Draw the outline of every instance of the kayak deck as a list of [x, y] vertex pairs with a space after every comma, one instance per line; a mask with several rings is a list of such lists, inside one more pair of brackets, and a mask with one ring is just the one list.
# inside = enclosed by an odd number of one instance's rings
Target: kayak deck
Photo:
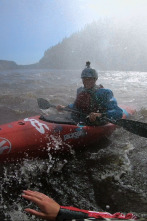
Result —
[[117, 126], [110, 123], [102, 126], [88, 126], [80, 124], [68, 124], [71, 122], [58, 122], [58, 120], [55, 122], [44, 121], [42, 116], [35, 116], [33, 117], [26, 118], [20, 121], [17, 121], [6, 124], [0, 126], [0, 161], [5, 159], [16, 158], [27, 156], [31, 157], [45, 155], [49, 152], [55, 152], [66, 151], [71, 148], [76, 149], [85, 147], [91, 145], [96, 144], [103, 138], [108, 136], [112, 134], [116, 127]]

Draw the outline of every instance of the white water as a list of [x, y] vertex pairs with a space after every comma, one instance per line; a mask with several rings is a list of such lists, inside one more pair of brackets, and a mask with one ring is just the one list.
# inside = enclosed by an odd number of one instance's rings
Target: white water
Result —
[[[99, 210], [99, 206], [105, 209], [108, 204], [112, 210], [120, 210], [127, 212], [130, 210], [144, 213], [147, 201], [147, 177], [146, 173], [147, 169], [147, 160], [146, 155], [147, 139], [138, 136], [130, 133], [122, 129], [117, 129], [108, 141], [102, 142], [98, 147], [91, 147], [83, 152], [74, 153], [73, 151], [67, 156], [52, 156], [49, 154], [48, 159], [42, 160], [27, 160], [9, 165], [1, 166], [1, 171], [0, 189], [2, 213], [9, 216], [13, 220], [17, 221], [24, 220], [37, 220], [29, 217], [22, 210], [29, 204], [21, 198], [22, 190], [28, 188], [40, 191], [51, 196], [63, 205], [73, 205], [84, 209]], [[61, 104], [66, 105], [74, 101], [76, 94], [76, 89], [82, 85], [80, 77], [80, 71], [46, 70], [15, 70], [11, 71], [5, 71], [0, 73], [0, 86], [1, 90], [0, 101], [0, 124], [20, 119], [37, 114], [41, 113], [36, 101], [39, 96], [47, 99], [54, 104]], [[131, 72], [107, 72], [99, 72], [99, 83], [112, 90], [119, 104], [123, 104], [136, 107], [137, 112], [133, 118], [147, 123], [147, 104], [146, 100], [147, 86], [147, 73]], [[105, 187], [105, 194], [102, 193]], [[49, 110], [50, 113], [55, 110]]]

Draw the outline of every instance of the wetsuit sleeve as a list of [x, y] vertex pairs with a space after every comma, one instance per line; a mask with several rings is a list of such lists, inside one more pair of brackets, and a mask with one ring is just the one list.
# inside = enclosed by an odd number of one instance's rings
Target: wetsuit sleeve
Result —
[[101, 89], [102, 91], [100, 99], [101, 97], [101, 106], [106, 110], [104, 116], [108, 117], [107, 118], [116, 120], [122, 118], [123, 114], [123, 110], [119, 107], [118, 108], [117, 101], [114, 97], [112, 91], [108, 89]]
[[69, 207], [61, 206], [60, 210], [57, 216], [56, 221], [62, 221], [66, 220], [79, 219], [81, 220], [91, 218], [99, 219], [100, 218], [107, 218], [114, 219], [112, 218], [123, 219], [131, 219], [136, 220], [137, 218], [136, 216], [131, 213], [125, 214], [127, 215], [117, 212], [119, 213], [112, 214], [105, 212], [97, 212], [85, 210], [83, 210], [73, 207]]
[[74, 109], [74, 103], [70, 104], [67, 106], [71, 109]]

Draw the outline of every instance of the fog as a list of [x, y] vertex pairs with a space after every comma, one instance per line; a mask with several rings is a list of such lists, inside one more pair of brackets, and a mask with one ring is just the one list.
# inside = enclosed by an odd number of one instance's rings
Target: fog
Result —
[[146, 61], [147, 57], [147, 21], [143, 16], [138, 19], [135, 17], [131, 17], [127, 22], [123, 19], [110, 18], [106, 18], [100, 19], [87, 25], [81, 30], [73, 34], [68, 38], [64, 38], [63, 41], [45, 51], [43, 58], [40, 59], [39, 66], [41, 67], [68, 69], [77, 69], [82, 68], [86, 60], [90, 60], [94, 66], [100, 70], [116, 70], [139, 71], [147, 71], [147, 65]]

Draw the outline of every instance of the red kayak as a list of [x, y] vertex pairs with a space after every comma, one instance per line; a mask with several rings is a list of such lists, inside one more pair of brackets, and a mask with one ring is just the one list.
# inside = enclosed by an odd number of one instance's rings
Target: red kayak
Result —
[[[0, 161], [11, 160], [18, 158], [42, 157], [47, 156], [49, 152], [57, 152], [70, 150], [72, 148], [74, 149], [88, 146], [97, 144], [100, 140], [106, 137], [110, 136], [117, 126], [113, 124], [109, 123], [101, 126], [86, 126], [81, 124], [73, 125], [69, 122], [59, 122], [58, 120], [54, 121], [49, 120], [47, 117], [34, 116], [17, 121], [2, 125], [0, 125]], [[128, 108], [124, 108], [131, 114], [135, 111], [129, 108]], [[123, 118], [126, 118], [125, 113]]]

